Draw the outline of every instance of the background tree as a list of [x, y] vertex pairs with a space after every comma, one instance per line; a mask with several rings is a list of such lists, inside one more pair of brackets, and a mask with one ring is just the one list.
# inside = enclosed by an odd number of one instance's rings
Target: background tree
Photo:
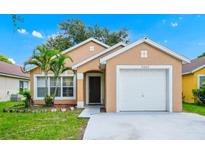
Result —
[[22, 28], [19, 26], [21, 25], [19, 24], [24, 22], [24, 18], [19, 15], [13, 14], [11, 14], [11, 18], [14, 30], [15, 32], [16, 30]]
[[72, 70], [72, 68], [70, 67], [65, 66], [65, 62], [67, 59], [71, 61], [73, 61], [71, 57], [63, 55], [64, 54], [59, 54], [51, 63], [51, 71], [53, 72], [54, 76], [55, 89], [53, 95], [53, 103], [54, 103], [56, 95], [57, 89], [57, 83], [59, 79], [60, 74], [64, 73], [65, 71]]
[[202, 53], [202, 54], [198, 56], [198, 58], [203, 57], [205, 56], [205, 52]]
[[71, 47], [72, 44], [71, 43], [68, 37], [65, 36], [61, 34], [57, 34], [57, 35], [49, 37], [45, 44], [42, 46], [44, 46], [49, 49], [53, 49], [57, 50], [62, 51], [70, 47]]
[[9, 59], [9, 58], [1, 54], [0, 55], [0, 61], [6, 62], [7, 63], [12, 64], [12, 63]]
[[97, 26], [99, 25], [90, 26], [86, 26], [85, 23], [78, 19], [72, 19], [63, 22], [59, 24], [60, 34], [57, 35], [57, 37], [49, 38], [44, 45], [46, 47], [50, 49], [56, 49], [62, 51], [68, 48], [85, 40], [91, 37], [95, 38], [104, 43], [109, 45], [113, 45], [121, 41], [125, 43], [128, 43], [129, 39], [128, 38], [128, 31], [125, 29], [121, 29], [117, 31], [113, 32], [112, 32], [107, 28]]

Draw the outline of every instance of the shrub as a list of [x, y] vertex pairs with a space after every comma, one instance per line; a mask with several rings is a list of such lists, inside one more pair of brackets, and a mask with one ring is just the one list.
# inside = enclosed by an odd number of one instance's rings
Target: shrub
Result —
[[31, 95], [30, 91], [29, 91], [25, 90], [27, 91], [21, 91], [23, 92], [19, 93], [25, 97], [24, 104], [25, 102], [25, 108], [31, 107], [33, 104], [32, 96]]
[[205, 88], [201, 88], [197, 89], [193, 89], [192, 91], [194, 98], [194, 102], [201, 105], [205, 105]]
[[45, 105], [49, 107], [53, 106], [54, 105], [53, 98], [52, 96], [45, 96], [44, 101], [45, 101]]

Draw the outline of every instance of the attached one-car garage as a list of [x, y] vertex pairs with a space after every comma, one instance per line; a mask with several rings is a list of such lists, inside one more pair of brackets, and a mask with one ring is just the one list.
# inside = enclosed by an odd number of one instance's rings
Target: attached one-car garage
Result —
[[130, 65], [126, 65], [120, 66], [120, 64], [117, 68], [117, 99], [116, 103], [117, 111], [172, 111], [172, 101], [169, 99], [172, 98], [172, 86], [171, 81], [172, 75], [172, 66], [166, 65], [168, 66], [150, 66]]
[[105, 98], [106, 110], [108, 112], [138, 111], [157, 111], [178, 112], [182, 111], [182, 63], [189, 63], [190, 60], [178, 54], [147, 38], [145, 38], [137, 41], [100, 59], [101, 66], [105, 71], [105, 92], [106, 100]]

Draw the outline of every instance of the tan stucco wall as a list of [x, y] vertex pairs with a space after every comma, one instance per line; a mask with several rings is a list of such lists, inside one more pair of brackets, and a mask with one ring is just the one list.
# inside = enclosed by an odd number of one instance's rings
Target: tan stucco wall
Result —
[[[73, 62], [72, 62], [69, 60], [66, 61], [66, 66], [70, 66], [70, 67], [98, 53], [106, 49], [106, 48], [101, 45], [96, 43], [92, 41], [89, 42], [73, 50], [66, 54], [72, 58]], [[33, 97], [34, 95], [34, 75], [36, 74], [40, 74], [42, 73], [39, 68], [35, 68], [37, 69], [33, 69], [30, 73], [30, 90]], [[73, 100], [57, 100], [56, 99], [55, 104], [76, 104], [76, 99], [75, 99]], [[81, 85], [76, 85], [76, 97], [77, 99], [78, 92], [81, 95], [80, 89], [82, 88], [77, 88]], [[42, 104], [45, 102], [42, 100], [34, 100], [34, 103], [37, 104]], [[95, 51], [90, 51], [90, 46], [95, 46]], [[66, 73], [74, 73], [70, 71]]]
[[[84, 79], [82, 80], [77, 80], [77, 95], [79, 95], [78, 97], [78, 101], [81, 101], [85, 103], [86, 97], [87, 97], [86, 94], [86, 72], [90, 72], [90, 71], [94, 72], [96, 71], [101, 72], [104, 73], [104, 78], [103, 76], [104, 80], [103, 83], [105, 83], [105, 74], [104, 70], [103, 72], [102, 71], [99, 67], [100, 59], [101, 58], [116, 51], [117, 50], [121, 49], [124, 46], [120, 46], [114, 49], [109, 51], [109, 52], [102, 55], [96, 58], [91, 61], [86, 63], [83, 65], [82, 65], [78, 68], [77, 69], [77, 73], [84, 73]], [[105, 93], [105, 84], [101, 86], [104, 86], [104, 90], [103, 95], [104, 93], [104, 98], [103, 98], [104, 100], [106, 96]]]
[[19, 92], [19, 81], [27, 81], [29, 80], [14, 78], [4, 76], [0, 76], [0, 102], [2, 101], [6, 101], [10, 100], [11, 93], [12, 94], [18, 94]]
[[[100, 52], [106, 49], [106, 48], [96, 43], [91, 41], [80, 47], [75, 49], [72, 51], [66, 54], [67, 55], [69, 55], [73, 60], [73, 62], [71, 62], [68, 60], [66, 64], [69, 66], [71, 66], [80, 62]], [[88, 51], [90, 50], [90, 46], [95, 46], [95, 51]]]
[[[116, 110], [116, 66], [119, 65], [172, 65], [173, 67], [173, 111], [177, 112], [178, 111], [182, 111], [182, 71], [181, 73], [182, 67], [182, 62], [171, 56], [145, 43], [143, 43], [115, 57], [114, 57], [108, 61], [107, 60], [106, 69], [106, 108], [107, 112], [115, 112]], [[148, 58], [140, 58], [140, 50], [141, 50], [144, 49], [148, 50]], [[158, 89], [154, 89], [152, 90], [156, 90]]]
[[98, 57], [97, 58], [92, 60], [92, 61], [86, 63], [78, 68], [77, 67], [77, 72], [79, 73], [83, 73], [91, 70], [94, 71], [94, 70], [98, 71], [100, 70], [99, 66], [100, 62], [100, 58], [105, 57], [105, 56], [114, 52], [117, 50], [121, 49], [123, 46], [120, 46], [114, 49], [109, 51], [109, 52], [102, 55]]

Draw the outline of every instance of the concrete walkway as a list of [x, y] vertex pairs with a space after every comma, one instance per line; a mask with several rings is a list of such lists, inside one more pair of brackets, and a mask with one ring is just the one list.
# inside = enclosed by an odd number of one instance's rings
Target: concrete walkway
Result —
[[78, 117], [81, 118], [89, 118], [93, 115], [101, 113], [100, 112], [100, 106], [88, 106], [90, 107], [85, 107], [85, 108]]
[[170, 139], [174, 140], [199, 139], [205, 139], [205, 116], [201, 116], [196, 114], [188, 113], [166, 113], [160, 112], [162, 113], [104, 113], [98, 114], [91, 116], [89, 121], [84, 135], [84, 139], [110, 140], [119, 139], [137, 140], [152, 139], [164, 139], [168, 140]]

